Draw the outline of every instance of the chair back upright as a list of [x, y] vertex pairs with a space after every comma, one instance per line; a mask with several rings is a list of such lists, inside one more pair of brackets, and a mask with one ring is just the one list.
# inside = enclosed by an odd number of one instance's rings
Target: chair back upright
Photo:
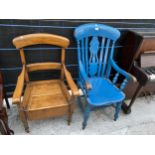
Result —
[[[65, 77], [64, 76], [64, 74], [62, 70], [62, 64], [64, 64], [65, 58], [65, 50], [69, 45], [69, 41], [67, 38], [60, 36], [51, 34], [41, 33], [37, 33], [35, 34], [30, 34], [17, 37], [13, 39], [13, 43], [16, 48], [19, 49], [20, 53], [21, 61], [23, 65], [25, 65], [26, 70], [25, 73], [25, 79], [28, 83], [29, 79], [28, 72], [36, 71], [41, 70], [49, 70], [56, 69], [61, 70], [61, 78]], [[61, 63], [51, 62], [34, 63], [28, 64], [26, 62], [26, 60], [24, 52], [24, 48], [29, 46], [36, 45], [39, 45], [44, 44], [53, 46], [57, 46], [61, 48]]]

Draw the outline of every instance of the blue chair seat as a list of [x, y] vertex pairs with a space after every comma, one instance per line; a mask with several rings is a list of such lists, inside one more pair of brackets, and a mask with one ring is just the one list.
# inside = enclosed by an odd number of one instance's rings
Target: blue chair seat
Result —
[[90, 105], [97, 106], [104, 106], [109, 105], [123, 101], [125, 97], [124, 93], [117, 88], [111, 81], [110, 83], [110, 80], [104, 78], [98, 77], [94, 77], [96, 78], [90, 78], [89, 80], [92, 85], [92, 88], [88, 93], [87, 99]]

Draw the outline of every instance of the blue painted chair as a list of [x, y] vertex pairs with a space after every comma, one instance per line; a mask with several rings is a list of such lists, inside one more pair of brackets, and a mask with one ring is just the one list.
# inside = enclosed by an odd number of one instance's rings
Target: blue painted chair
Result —
[[[115, 43], [120, 36], [120, 32], [116, 29], [112, 27], [101, 24], [91, 23], [93, 24], [85, 24], [78, 27], [74, 30], [74, 35], [77, 41], [78, 51], [79, 74], [78, 83], [79, 86], [82, 90], [87, 100], [87, 104], [84, 110], [84, 114], [83, 129], [86, 127], [90, 112], [93, 108], [114, 105], [115, 109], [114, 120], [116, 121], [119, 115], [121, 109], [122, 101], [124, 100], [125, 96], [122, 91], [126, 85], [128, 81], [132, 78], [132, 76], [120, 68], [115, 62], [113, 58], [115, 46]], [[116, 86], [117, 81], [121, 79], [121, 84]], [[110, 75], [114, 73], [113, 77]], [[119, 77], [122, 76], [123, 80]]]

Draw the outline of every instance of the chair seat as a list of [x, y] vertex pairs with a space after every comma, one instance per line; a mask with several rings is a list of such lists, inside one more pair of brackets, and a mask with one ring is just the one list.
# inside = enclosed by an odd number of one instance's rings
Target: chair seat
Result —
[[[27, 116], [28, 114], [29, 119], [39, 119], [44, 115], [45, 118], [52, 116], [58, 115], [63, 115], [67, 112], [68, 108], [68, 103], [66, 98], [64, 94], [61, 86], [62, 82], [59, 80], [44, 80], [46, 81], [41, 81], [29, 82], [26, 87], [25, 93], [24, 94], [23, 105], [26, 111], [27, 109], [28, 113]], [[42, 116], [41, 114], [42, 112]], [[34, 112], [36, 113], [33, 113]]]
[[94, 106], [101, 106], [108, 105], [123, 101], [125, 97], [124, 93], [121, 92], [110, 80], [103, 78], [91, 78], [89, 79], [91, 84], [92, 84], [92, 89], [88, 92], [88, 96], [87, 99], [89, 103], [90, 104]]

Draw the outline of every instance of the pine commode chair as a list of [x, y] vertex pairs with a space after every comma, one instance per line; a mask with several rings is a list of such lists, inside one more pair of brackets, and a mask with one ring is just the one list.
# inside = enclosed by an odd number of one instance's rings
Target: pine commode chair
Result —
[[[73, 111], [73, 105], [75, 97], [79, 95], [78, 89], [71, 76], [71, 75], [65, 66], [65, 48], [67, 48], [69, 44], [69, 40], [67, 38], [60, 36], [51, 34], [39, 33], [37, 34], [30, 34], [17, 37], [13, 39], [13, 43], [17, 49], [19, 49], [21, 60], [23, 65], [21, 73], [18, 78], [17, 84], [13, 96], [12, 102], [17, 105], [21, 121], [23, 122], [26, 132], [29, 132], [28, 120], [33, 120], [42, 119], [59, 116], [66, 115], [68, 116], [68, 124], [70, 124], [71, 118]], [[27, 64], [24, 52], [24, 48], [28, 46], [41, 45], [43, 44], [49, 45], [55, 47], [56, 46], [60, 47], [61, 53], [61, 62], [43, 62]], [[60, 78], [56, 79], [45, 80], [37, 81], [30, 81], [29, 76], [29, 72], [39, 71], [40, 70], [60, 70]], [[71, 90], [71, 93], [68, 92], [68, 88], [64, 82], [65, 78]], [[23, 97], [22, 99], [22, 95], [24, 84], [25, 81], [26, 88], [25, 88]]]
[[[125, 94], [122, 91], [125, 87], [128, 81], [133, 77], [129, 74], [120, 68], [115, 62], [113, 58], [115, 47], [115, 43], [120, 36], [120, 32], [116, 29], [112, 27], [100, 24], [90, 23], [92, 24], [85, 24], [78, 27], [74, 30], [74, 35], [77, 41], [78, 51], [79, 74], [78, 83], [79, 86], [82, 90], [87, 101], [87, 103], [84, 109], [84, 114], [83, 129], [86, 127], [90, 112], [93, 108], [97, 107], [101, 107], [113, 105], [115, 106], [114, 120], [117, 120], [121, 108], [122, 102], [125, 98]], [[116, 83], [121, 80], [121, 84], [117, 87]], [[110, 77], [113, 71], [114, 77]]]

